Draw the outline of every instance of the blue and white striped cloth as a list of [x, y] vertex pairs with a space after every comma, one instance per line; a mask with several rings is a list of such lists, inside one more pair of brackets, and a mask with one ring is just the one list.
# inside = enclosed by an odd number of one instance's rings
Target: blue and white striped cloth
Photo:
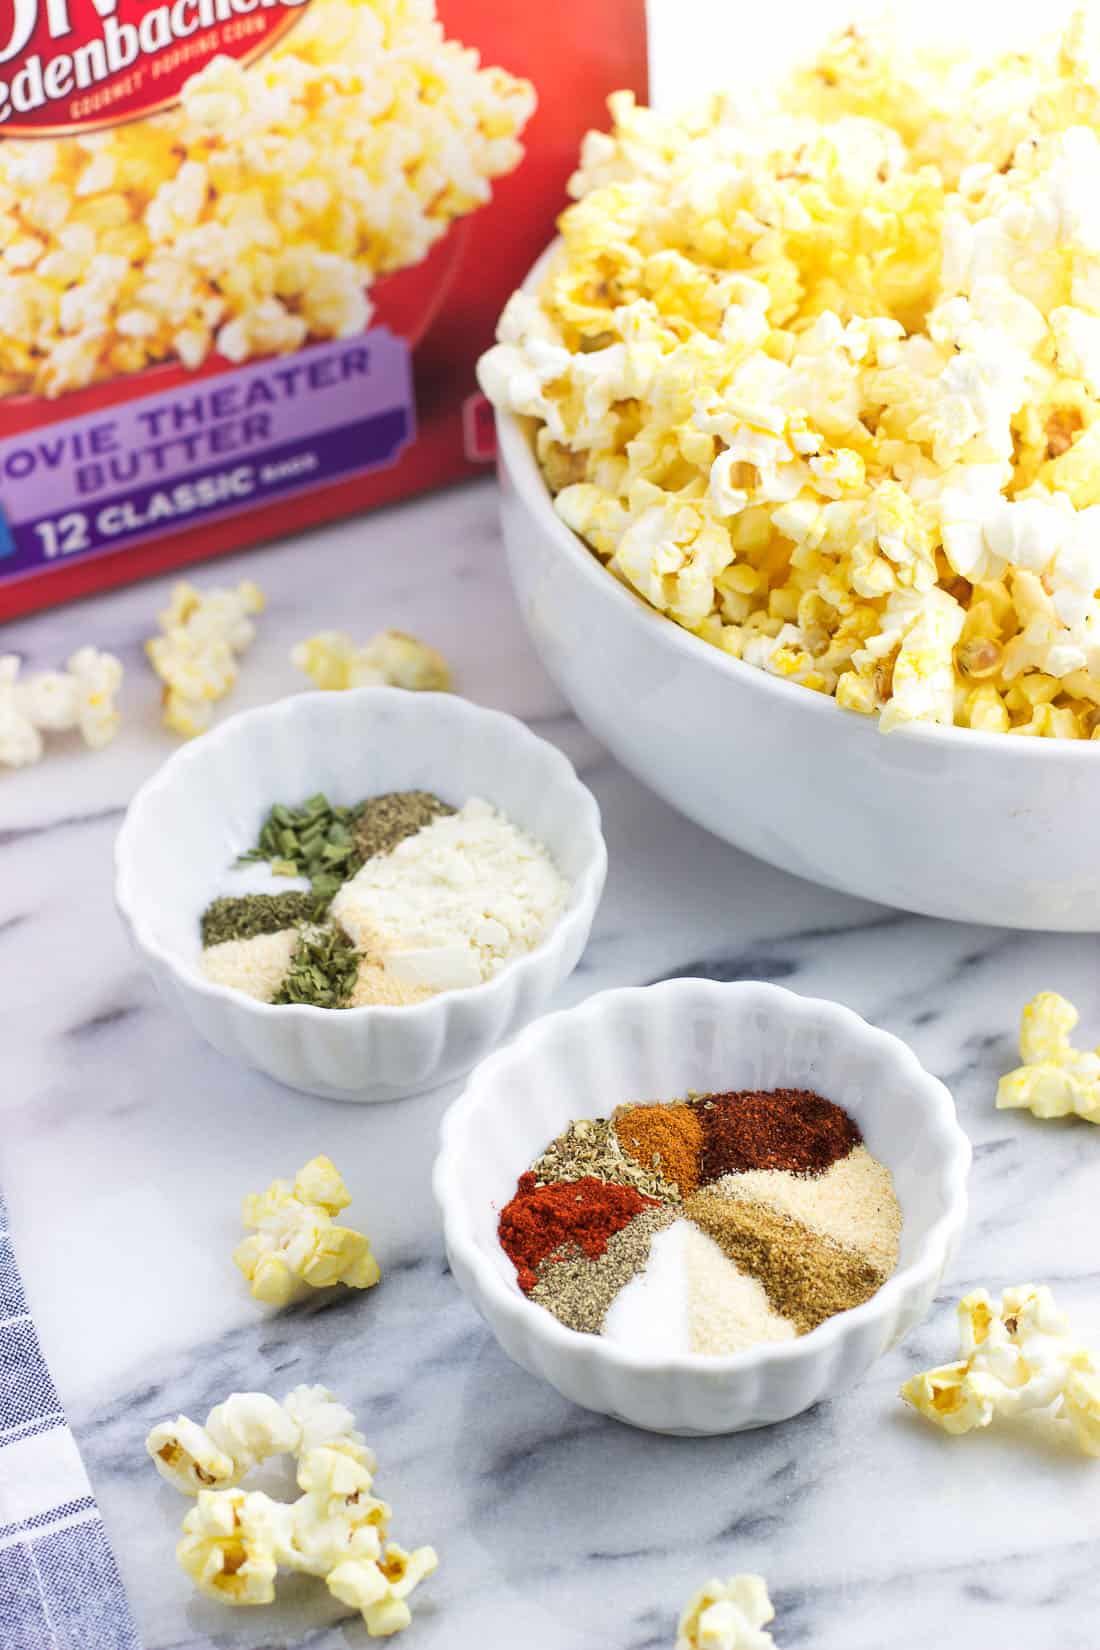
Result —
[[29, 1313], [8, 1232], [6, 1207], [0, 1194], [0, 1650], [141, 1650], [116, 1563], [82, 1462], [40, 1348]]

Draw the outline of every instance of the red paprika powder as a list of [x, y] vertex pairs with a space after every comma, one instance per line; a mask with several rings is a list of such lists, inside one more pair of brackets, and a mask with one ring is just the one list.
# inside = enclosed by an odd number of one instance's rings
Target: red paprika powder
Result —
[[645, 1207], [658, 1204], [656, 1199], [647, 1197], [627, 1186], [614, 1185], [590, 1176], [578, 1180], [538, 1186], [534, 1173], [527, 1172], [518, 1182], [516, 1194], [501, 1212], [498, 1228], [499, 1241], [515, 1266], [520, 1286], [526, 1294], [535, 1286], [539, 1266], [559, 1249], [577, 1247], [591, 1260], [603, 1255], [609, 1239]]

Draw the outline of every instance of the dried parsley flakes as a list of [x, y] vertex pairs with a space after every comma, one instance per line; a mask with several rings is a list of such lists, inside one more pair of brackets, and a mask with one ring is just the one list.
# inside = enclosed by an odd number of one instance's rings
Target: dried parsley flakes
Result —
[[349, 937], [337, 926], [303, 928], [282, 985], [272, 1000], [276, 1004], [306, 1004], [333, 1009], [345, 1007], [350, 999], [358, 973], [359, 955]]

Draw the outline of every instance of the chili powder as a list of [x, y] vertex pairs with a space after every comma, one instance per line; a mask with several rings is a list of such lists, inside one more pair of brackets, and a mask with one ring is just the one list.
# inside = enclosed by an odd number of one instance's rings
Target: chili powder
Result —
[[657, 1200], [644, 1196], [630, 1187], [609, 1184], [593, 1177], [539, 1187], [534, 1174], [528, 1171], [519, 1179], [516, 1194], [500, 1213], [498, 1239], [515, 1266], [520, 1287], [527, 1294], [535, 1287], [539, 1266], [561, 1248], [572, 1254], [577, 1249], [593, 1260], [604, 1254], [609, 1239], [645, 1207], [657, 1206]]
[[730, 1172], [763, 1169], [819, 1174], [863, 1142], [860, 1129], [843, 1109], [810, 1090], [779, 1089], [771, 1091], [743, 1091], [709, 1095], [694, 1100], [703, 1129], [699, 1182], [702, 1186]]

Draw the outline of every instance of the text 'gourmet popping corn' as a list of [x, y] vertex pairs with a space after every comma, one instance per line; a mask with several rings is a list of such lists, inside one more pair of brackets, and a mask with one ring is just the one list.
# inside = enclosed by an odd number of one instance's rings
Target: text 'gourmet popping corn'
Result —
[[726, 653], [880, 719], [884, 729], [921, 721], [1029, 735], [1088, 738], [1100, 736], [1100, 56], [1095, 8], [1046, 51], [976, 65], [880, 44], [849, 29], [759, 114], [719, 96], [680, 120], [637, 107], [629, 92], [611, 97], [613, 132], [586, 137], [557, 251], [537, 292], [515, 294], [479, 370], [482, 387], [497, 407], [537, 419], [536, 452], [559, 515], [623, 581], [660, 611]]
[[378, 1284], [381, 1274], [367, 1235], [335, 1223], [334, 1217], [351, 1203], [351, 1197], [341, 1176], [327, 1156], [318, 1155], [300, 1170], [292, 1183], [276, 1178], [264, 1193], [245, 1196], [242, 1208], [243, 1225], [253, 1230], [234, 1250], [234, 1260], [249, 1282], [253, 1297], [269, 1305], [282, 1306], [307, 1290], [341, 1284], [363, 1290]]
[[1081, 1050], [1072, 1046], [1069, 1038], [1079, 1019], [1078, 1011], [1066, 999], [1053, 992], [1041, 992], [1025, 1007], [1022, 1014], [1019, 1046], [1023, 1064], [1000, 1079], [996, 1096], [997, 1109], [1027, 1108], [1040, 1119], [1076, 1115], [1092, 1123], [1100, 1123], [1100, 1050]]
[[86, 745], [97, 750], [113, 740], [121, 721], [115, 702], [123, 677], [122, 665], [114, 655], [86, 646], [71, 654], [64, 671], [43, 671], [20, 679], [20, 661], [16, 655], [0, 655], [0, 766], [20, 767], [37, 762], [44, 752], [43, 733], [78, 729]]
[[146, 654], [163, 684], [163, 721], [168, 728], [187, 739], [205, 731], [211, 723], [213, 704], [229, 692], [237, 678], [237, 656], [245, 651], [256, 635], [252, 618], [264, 608], [264, 597], [253, 581], [242, 581], [236, 589], [217, 589], [204, 593], [182, 580], [173, 587], [169, 606], [158, 615], [162, 634], [146, 642]]
[[775, 1641], [765, 1628], [775, 1615], [763, 1577], [743, 1573], [724, 1583], [712, 1580], [691, 1598], [680, 1619], [676, 1650], [775, 1650]]
[[77, 136], [0, 142], [0, 396], [28, 393], [51, 396], [169, 359], [197, 368], [214, 349], [233, 362], [296, 349], [309, 340], [347, 336], [363, 330], [372, 312], [367, 290], [376, 277], [419, 262], [452, 222], [489, 200], [492, 180], [513, 170], [523, 156], [519, 137], [535, 105], [533, 88], [497, 68], [480, 68], [477, 53], [445, 38], [432, 0], [313, 0], [278, 44], [250, 66], [219, 55], [183, 84], [179, 105], [160, 115]]
[[902, 1396], [919, 1412], [954, 1435], [989, 1425], [995, 1416], [1012, 1417], [1028, 1411], [1047, 1411], [1053, 1419], [1067, 1421], [1077, 1446], [1090, 1457], [1100, 1455], [1100, 1371], [1091, 1352], [1071, 1338], [1067, 1318], [1057, 1308], [1049, 1288], [1023, 1285], [1005, 1290], [999, 1302], [992, 1302], [985, 1289], [974, 1291], [958, 1303], [961, 1355], [960, 1361], [915, 1376], [902, 1387]]
[[[409, 1594], [439, 1563], [432, 1547], [409, 1552], [387, 1540], [391, 1508], [372, 1494], [376, 1459], [355, 1426], [352, 1414], [322, 1386], [295, 1388], [281, 1404], [264, 1393], [235, 1393], [210, 1413], [203, 1428], [182, 1415], [151, 1430], [145, 1447], [163, 1477], [183, 1492], [197, 1497], [177, 1549], [178, 1560], [200, 1593], [229, 1605], [261, 1605], [273, 1602], [278, 1568], [318, 1576], [338, 1600], [360, 1611], [370, 1636], [387, 1636], [410, 1625]], [[300, 1496], [289, 1504], [235, 1487], [250, 1469], [272, 1456], [295, 1455]]]

